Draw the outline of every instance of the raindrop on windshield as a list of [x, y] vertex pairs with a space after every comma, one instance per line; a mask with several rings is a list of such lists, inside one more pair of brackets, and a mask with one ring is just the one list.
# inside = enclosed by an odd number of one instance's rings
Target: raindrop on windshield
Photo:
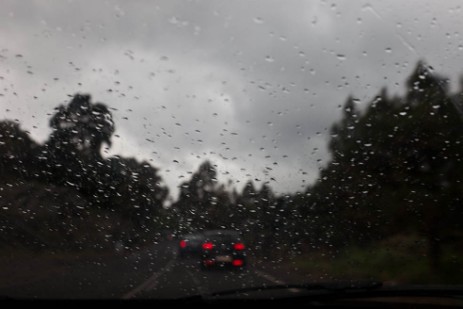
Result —
[[265, 61], [272, 63], [276, 60], [272, 57], [268, 55], [265, 57]]

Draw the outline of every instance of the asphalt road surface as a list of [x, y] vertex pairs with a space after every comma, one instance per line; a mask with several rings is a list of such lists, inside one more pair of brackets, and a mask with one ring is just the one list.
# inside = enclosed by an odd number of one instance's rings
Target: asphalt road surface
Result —
[[165, 242], [153, 246], [140, 252], [127, 255], [119, 255], [109, 258], [98, 258], [81, 260], [49, 266], [46, 272], [36, 269], [28, 269], [32, 276], [24, 276], [24, 280], [18, 280], [12, 275], [10, 283], [4, 280], [0, 287], [0, 297], [6, 298], [83, 299], [119, 299], [156, 298], [169, 299], [236, 289], [247, 287], [287, 283], [283, 278], [274, 272], [274, 267], [259, 268], [254, 266], [252, 261], [246, 270], [201, 270], [197, 259], [178, 259], [177, 254], [176, 242]]

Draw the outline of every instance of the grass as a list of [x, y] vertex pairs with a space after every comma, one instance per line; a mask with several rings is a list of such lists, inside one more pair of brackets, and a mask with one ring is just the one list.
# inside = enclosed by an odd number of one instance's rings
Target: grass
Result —
[[426, 245], [424, 241], [415, 236], [397, 236], [367, 248], [362, 248], [353, 246], [346, 248], [336, 256], [330, 256], [322, 252], [316, 252], [309, 254], [305, 254], [294, 259], [293, 265], [304, 273], [339, 279], [373, 279], [382, 281], [389, 284], [463, 284], [463, 257], [459, 254], [457, 246], [444, 246], [441, 261], [441, 266], [435, 270], [430, 267], [429, 259], [426, 255]]

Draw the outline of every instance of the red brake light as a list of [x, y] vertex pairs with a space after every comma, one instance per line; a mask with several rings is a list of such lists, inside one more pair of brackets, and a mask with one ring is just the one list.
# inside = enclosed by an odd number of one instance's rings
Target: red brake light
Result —
[[187, 242], [185, 240], [181, 240], [179, 244], [180, 248], [185, 248], [187, 246]]
[[209, 242], [204, 243], [202, 244], [202, 248], [205, 250], [210, 250], [214, 247], [213, 243]]
[[244, 261], [240, 259], [235, 259], [237, 260], [233, 260], [232, 264], [234, 265], [232, 266], [239, 267], [240, 267], [244, 265]]
[[245, 249], [245, 245], [242, 243], [235, 243], [233, 247], [234, 247], [235, 250], [240, 251]]

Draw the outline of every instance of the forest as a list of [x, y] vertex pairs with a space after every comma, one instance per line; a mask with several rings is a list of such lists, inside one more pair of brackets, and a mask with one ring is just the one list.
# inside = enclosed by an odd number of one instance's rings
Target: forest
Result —
[[328, 143], [331, 158], [320, 172], [318, 179], [303, 191], [277, 195], [268, 183], [258, 186], [250, 179], [241, 191], [229, 188], [217, 180], [217, 168], [212, 161], [205, 160], [179, 188], [179, 193], [172, 205], [165, 207], [169, 192], [160, 175], [159, 168], [145, 161], [118, 156], [104, 158], [101, 153], [103, 145], [110, 145], [116, 127], [110, 110], [106, 104], [93, 102], [89, 94], [75, 94], [67, 105], [58, 105], [49, 122], [52, 132], [44, 144], [35, 142], [18, 122], [6, 119], [0, 122], [0, 247], [25, 246], [35, 249], [85, 250], [89, 248], [114, 249], [116, 245], [133, 248], [149, 244], [169, 231], [176, 235], [206, 229], [227, 228], [241, 231], [252, 249], [265, 255], [270, 248], [294, 255], [315, 251], [338, 253], [350, 246], [369, 246], [398, 235], [416, 234], [425, 240], [426, 254], [432, 267], [439, 267], [444, 245], [461, 245], [463, 233], [463, 104], [460, 92], [451, 93], [447, 79], [438, 75], [423, 62], [419, 62], [407, 80], [405, 95], [389, 96], [387, 88], [380, 89], [377, 96], [360, 108], [354, 96], [345, 99], [342, 117], [331, 126]]

